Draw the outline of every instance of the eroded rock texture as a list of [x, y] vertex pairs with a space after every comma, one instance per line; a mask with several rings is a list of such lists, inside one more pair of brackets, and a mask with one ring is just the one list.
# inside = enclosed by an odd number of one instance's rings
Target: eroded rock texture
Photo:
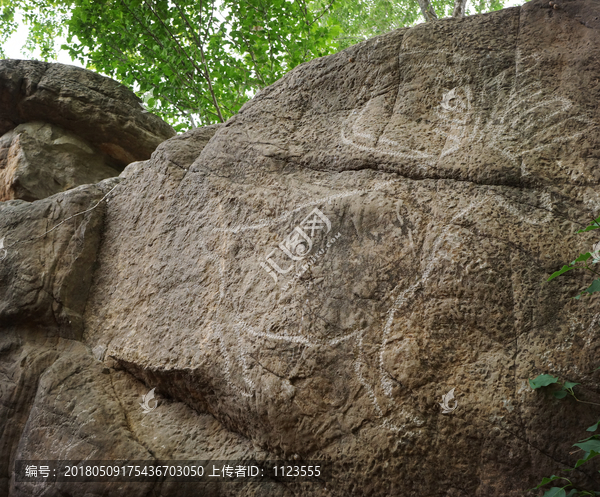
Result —
[[[600, 24], [599, 2], [572, 0], [555, 9], [540, 1], [486, 15], [446, 20], [396, 31], [299, 67], [257, 96], [223, 126], [192, 131], [162, 143], [148, 161], [129, 164], [99, 214], [100, 248], [94, 254], [96, 267], [82, 316], [82, 344], [56, 326], [30, 321], [3, 330], [4, 408], [16, 422], [5, 426], [1, 444], [11, 461], [1, 469], [10, 495], [81, 495], [76, 483], [51, 488], [26, 486], [10, 479], [10, 462], [19, 459], [116, 458], [211, 459], [267, 457], [329, 460], [334, 465], [334, 482], [302, 489], [286, 484], [210, 487], [205, 495], [284, 495], [521, 496], [541, 479], [578, 460], [570, 447], [598, 417], [588, 405], [553, 399], [528, 388], [527, 379], [546, 372], [579, 383], [581, 399], [599, 403], [597, 298], [584, 303], [570, 299], [589, 279], [573, 272], [558, 282], [544, 283], [552, 272], [597, 241], [595, 233], [573, 234], [600, 212]], [[135, 495], [185, 495], [185, 487], [121, 485], [119, 492]], [[154, 412], [142, 414], [137, 403], [151, 387], [162, 402]], [[592, 468], [572, 474], [580, 485], [599, 490], [600, 483]], [[28, 254], [8, 254], [4, 263], [13, 279]], [[44, 218], [32, 211], [6, 223], [0, 232]], [[459, 408], [443, 415], [439, 402], [454, 387]], [[85, 216], [59, 233], [66, 240], [79, 231]], [[111, 182], [72, 191], [92, 196]], [[113, 496], [117, 490], [97, 484], [87, 490]], [[62, 193], [46, 200], [49, 207], [69, 195]]]
[[80, 185], [96, 183], [104, 179], [119, 175], [118, 165], [105, 154], [94, 148], [76, 135], [52, 124], [40, 122], [33, 122], [22, 124], [0, 137], [0, 200], [22, 199], [29, 201], [42, 199]]
[[8, 59], [0, 61], [0, 136], [18, 125], [32, 121], [42, 121], [54, 124], [74, 133], [112, 158], [123, 167], [133, 161], [148, 159], [159, 143], [175, 134], [174, 130], [166, 123], [151, 113], [143, 112], [139, 99], [124, 86], [108, 78], [74, 66], [33, 61]]
[[2, 235], [0, 274], [0, 324], [11, 327], [23, 325], [39, 327], [65, 337], [74, 338], [81, 337], [83, 326], [82, 316], [90, 287], [100, 239], [105, 203], [99, 202], [119, 180], [112, 178], [96, 185], [84, 186], [32, 203], [19, 200], [0, 202], [0, 228]]

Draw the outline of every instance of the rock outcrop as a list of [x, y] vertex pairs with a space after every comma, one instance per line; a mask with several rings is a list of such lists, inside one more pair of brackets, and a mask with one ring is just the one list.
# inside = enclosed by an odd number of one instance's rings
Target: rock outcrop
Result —
[[0, 200], [22, 199], [29, 201], [42, 199], [80, 185], [97, 183], [104, 179], [118, 176], [120, 172], [113, 160], [81, 139], [76, 135], [51, 124], [40, 122], [33, 122], [22, 124], [0, 137]]
[[105, 202], [100, 202], [119, 181], [114, 178], [98, 184], [79, 187], [64, 193], [31, 203], [19, 200], [0, 203], [0, 231], [3, 235], [0, 271], [0, 324], [13, 326], [39, 327], [65, 338], [81, 338], [83, 327], [82, 316], [90, 287], [100, 241]]
[[53, 124], [73, 133], [112, 158], [121, 168], [134, 161], [146, 160], [161, 142], [175, 135], [174, 130], [166, 123], [154, 115], [143, 110], [140, 99], [122, 85], [108, 78], [74, 66], [33, 61], [8, 59], [0, 61], [0, 136], [19, 125], [33, 121], [41, 121]]
[[[589, 0], [568, 0], [558, 10], [536, 0], [521, 7], [462, 19], [449, 19], [396, 31], [299, 67], [259, 94], [225, 125], [191, 131], [163, 142], [147, 161], [131, 163], [119, 178], [80, 188], [29, 204], [8, 201], [0, 212], [6, 257], [2, 262], [2, 285], [13, 285], [19, 292], [2, 289], [2, 423], [0, 476], [8, 495], [81, 495], [81, 488], [98, 495], [220, 495], [521, 496], [541, 479], [577, 462], [571, 446], [598, 417], [588, 405], [547, 397], [528, 388], [527, 379], [547, 372], [578, 383], [582, 400], [600, 403], [598, 298], [583, 303], [570, 299], [589, 279], [573, 272], [549, 284], [546, 277], [597, 241], [595, 233], [574, 234], [600, 211], [600, 3]], [[272, 459], [329, 461], [335, 473], [332, 481], [301, 488], [289, 483], [215, 485], [209, 488], [141, 484], [76, 484], [35, 485], [16, 482], [10, 466], [19, 459]], [[583, 487], [600, 490], [597, 472], [583, 468], [570, 474]], [[151, 413], [141, 414], [140, 397], [154, 387], [161, 404]], [[453, 388], [458, 408], [444, 413], [439, 404]], [[47, 235], [44, 231], [83, 211]]]

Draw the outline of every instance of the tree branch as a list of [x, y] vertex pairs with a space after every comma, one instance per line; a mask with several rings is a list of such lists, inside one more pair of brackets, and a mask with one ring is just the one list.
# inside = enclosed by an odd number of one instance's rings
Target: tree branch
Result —
[[453, 13], [451, 17], [463, 17], [465, 16], [466, 4], [467, 0], [455, 0]]
[[319, 21], [322, 17], [330, 11], [332, 7], [336, 0], [331, 0], [327, 7], [326, 8], [325, 6], [318, 16], [315, 12], [315, 17], [310, 23], [311, 27], [315, 22]]
[[174, 2], [174, 3], [179, 12], [189, 29], [192, 34], [193, 39], [195, 40], [201, 56], [201, 60], [203, 65], [205, 78], [207, 82], [212, 99], [219, 118], [221, 122], [224, 122], [220, 107], [215, 94], [205, 58], [203, 47], [201, 40], [191, 25], [187, 17], [177, 1]]
[[418, 3], [421, 10], [422, 14], [427, 22], [433, 21], [438, 19], [438, 18], [429, 0], [418, 0]]

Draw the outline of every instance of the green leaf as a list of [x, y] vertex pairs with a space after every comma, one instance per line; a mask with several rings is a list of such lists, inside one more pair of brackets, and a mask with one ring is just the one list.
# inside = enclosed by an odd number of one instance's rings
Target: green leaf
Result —
[[571, 262], [571, 265], [573, 265], [577, 262], [582, 262], [586, 261], [592, 257], [592, 254], [588, 252], [587, 252], [579, 255], [575, 260]]
[[534, 488], [529, 490], [530, 491], [532, 490], [536, 490], [545, 485], [553, 481], [560, 479], [562, 479], [571, 482], [568, 479], [561, 476], [555, 475], [550, 476], [552, 477], [544, 477], [540, 483], [535, 487]]
[[579, 459], [576, 463], [574, 467], [574, 469], [578, 468], [590, 460], [600, 455], [600, 453], [595, 450], [590, 450], [592, 451], [587, 452], [583, 459]]
[[586, 453], [590, 453], [591, 451], [595, 451], [596, 453], [600, 453], [600, 440], [595, 439], [591, 439], [584, 442], [574, 444], [573, 446], [576, 447], [580, 448], [586, 452]]
[[571, 270], [576, 269], [576, 267], [564, 265], [560, 270], [553, 273], [547, 280], [548, 282], [557, 277]]
[[586, 429], [588, 430], [585, 431], [593, 432], [597, 430], [600, 425], [600, 419], [598, 422]]
[[564, 390], [558, 390], [560, 391], [553, 392], [553, 396], [558, 399], [562, 399], [565, 398], [568, 394], [568, 392]]
[[551, 384], [558, 383], [559, 379], [551, 375], [547, 374], [542, 374], [537, 377], [533, 380], [529, 379], [529, 384], [532, 389], [536, 389], [547, 386]]
[[568, 390], [572, 390], [575, 386], [579, 385], [581, 383], [577, 383], [571, 382], [566, 381], [563, 388]]
[[600, 279], [595, 279], [592, 283], [584, 292], [585, 293], [591, 294], [600, 291]]
[[552, 487], [543, 494], [543, 497], [566, 497], [566, 492], [564, 488], [556, 487]]
[[593, 230], [600, 228], [600, 217], [599, 217], [596, 219], [589, 225], [585, 228], [577, 231], [577, 233], [587, 232]]

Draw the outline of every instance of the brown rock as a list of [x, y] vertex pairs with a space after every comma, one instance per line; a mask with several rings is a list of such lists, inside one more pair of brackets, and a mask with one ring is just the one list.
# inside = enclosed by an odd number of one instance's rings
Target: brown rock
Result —
[[[329, 460], [334, 468], [334, 479], [326, 486], [231, 487], [233, 495], [430, 496], [434, 495], [515, 496], [578, 460], [570, 447], [598, 417], [588, 405], [548, 398], [530, 389], [526, 380], [544, 372], [586, 385], [579, 388], [582, 400], [599, 403], [600, 386], [595, 351], [600, 344], [596, 296], [585, 305], [570, 298], [590, 280], [575, 272], [548, 284], [547, 276], [597, 241], [597, 233], [573, 234], [600, 211], [600, 89], [592, 85], [600, 76], [600, 31], [594, 27], [600, 11], [597, 1], [568, 1], [559, 17], [548, 10], [545, 1], [535, 0], [520, 8], [420, 25], [375, 38], [336, 55], [305, 63], [259, 94], [217, 132], [199, 129], [161, 144], [150, 160], [129, 165], [106, 209], [96, 271], [83, 316], [83, 345], [61, 339], [64, 348], [39, 342], [51, 317], [31, 320], [24, 291], [11, 305], [31, 332], [7, 329], [3, 369], [13, 373], [23, 356], [16, 354], [19, 339], [33, 351], [50, 350], [23, 381], [29, 387], [22, 403], [8, 403], [22, 421], [32, 409], [22, 436], [8, 430], [10, 457], [87, 457], [93, 450], [87, 436], [102, 433], [97, 453], [136, 457], [147, 448], [156, 457], [202, 456], [227, 442], [232, 458], [267, 454], [289, 460]], [[3, 230], [38, 230], [43, 211], [21, 211], [23, 202], [11, 202]], [[185, 442], [155, 443], [193, 429], [207, 437], [207, 446], [197, 450]], [[154, 387], [162, 403], [144, 418], [135, 404]], [[578, 485], [597, 490], [600, 484], [594, 470], [570, 473]], [[5, 274], [17, 279], [15, 267], [34, 255], [8, 253]], [[78, 494], [82, 486], [68, 482], [42, 489], [48, 494]], [[143, 492], [180, 496], [183, 486], [143, 488]], [[96, 424], [84, 409], [95, 407], [104, 423]], [[14, 485], [12, 495], [30, 495], [31, 487]], [[59, 194], [29, 207], [54, 206]], [[59, 259], [47, 272], [54, 274], [66, 265]], [[152, 418], [161, 408], [167, 424]], [[72, 241], [74, 227], [60, 236]]]
[[[254, 447], [251, 441], [227, 430], [211, 415], [197, 413], [184, 404], [170, 399], [158, 390], [152, 413], [145, 413], [139, 406], [148, 389], [133, 377], [100, 346], [90, 349], [77, 340], [81, 335], [81, 316], [91, 282], [106, 204], [112, 202], [121, 185], [116, 177], [94, 185], [86, 185], [31, 203], [18, 200], [0, 203], [0, 291], [0, 455], [0, 495], [29, 496], [46, 495], [50, 492], [79, 495], [81, 490], [68, 481], [43, 486], [17, 481], [14, 471], [16, 461], [43, 458], [50, 460], [141, 460], [150, 463], [157, 460], [225, 460], [274, 459], [273, 455]], [[161, 494], [181, 497], [203, 495], [237, 496], [251, 489], [282, 497], [293, 495], [285, 486], [271, 480], [258, 484], [209, 482], [202, 484], [161, 483]], [[211, 127], [180, 135], [171, 141], [170, 159], [186, 169], [218, 127]], [[86, 493], [145, 495], [155, 487], [153, 483], [111, 483], [94, 482], [85, 484]], [[142, 172], [144, 163], [133, 163], [122, 175], [123, 183]]]
[[[587, 374], [596, 366], [580, 343], [597, 343], [590, 309], [569, 299], [585, 280], [577, 275], [546, 285], [546, 278], [574, 254], [591, 246], [594, 236], [571, 234], [598, 211], [599, 97], [586, 84], [600, 76], [600, 67], [588, 62], [600, 56], [600, 31], [591, 31], [573, 17], [548, 18], [540, 0], [519, 8], [400, 30], [352, 47], [347, 52], [306, 63], [263, 91], [216, 133], [185, 175], [167, 159], [171, 142], [165, 142], [109, 208], [99, 270], [86, 311], [86, 343], [103, 347], [137, 377], [204, 412], [283, 458], [332, 459], [339, 475], [329, 495], [445, 495], [516, 496], [570, 462], [568, 445], [581, 438], [595, 416], [587, 407], [549, 402], [527, 386], [527, 380], [544, 371], [587, 384], [586, 400], [597, 401], [597, 374]], [[439, 403], [455, 387], [458, 410], [442, 415]], [[591, 8], [590, 2], [570, 2], [573, 15]]]
[[0, 200], [21, 199], [31, 201], [44, 198], [80, 185], [96, 183], [106, 178], [118, 176], [117, 166], [110, 158], [81, 139], [77, 135], [50, 124], [39, 122], [35, 122], [20, 125], [0, 138]]
[[[2, 337], [2, 345], [11, 347], [4, 362], [13, 366], [7, 371], [12, 379], [4, 383], [4, 403], [0, 405], [3, 453], [8, 453], [6, 445], [11, 442], [15, 460], [39, 459], [40, 455], [49, 460], [73, 461], [92, 460], [112, 461], [137, 460], [151, 462], [157, 460], [225, 460], [249, 458], [266, 459], [269, 455], [253, 448], [250, 441], [226, 431], [211, 415], [198, 414], [181, 402], [175, 402], [158, 393], [159, 404], [152, 412], [144, 413], [139, 403], [149, 389], [124, 371], [115, 371], [103, 375], [102, 362], [92, 357], [84, 345], [72, 340], [33, 339], [32, 334], [20, 330], [20, 339], [14, 333]], [[116, 483], [92, 482], [77, 485], [67, 481], [55, 483], [53, 492], [80, 495], [83, 484], [87, 494], [145, 496], [152, 491], [153, 483], [123, 482]], [[203, 485], [162, 483], [163, 495], [183, 496], [212, 495], [235, 496], [241, 494], [245, 485], [232, 483], [220, 484], [209, 482]], [[14, 477], [0, 481], [2, 495], [35, 496], [47, 495], [49, 485], [18, 482]], [[263, 488], [276, 496], [291, 495], [279, 486], [267, 482]], [[11, 474], [8, 458], [1, 458], [0, 467], [3, 475]], [[30, 409], [24, 410], [23, 405], [31, 405]], [[28, 338], [23, 345], [22, 337]]]
[[42, 121], [57, 125], [76, 134], [111, 157], [123, 167], [134, 161], [148, 159], [159, 143], [175, 135], [174, 129], [152, 113], [144, 113], [138, 98], [127, 88], [111, 79], [77, 67], [61, 64], [7, 59], [0, 61], [0, 136], [20, 124], [32, 121]]
[[105, 203], [99, 201], [120, 181], [114, 177], [96, 185], [82, 186], [48, 198], [31, 203], [15, 200], [0, 203], [0, 234], [3, 250], [0, 266], [0, 322], [5, 327], [23, 326], [30, 327], [41, 327], [51, 333], [70, 338], [80, 338], [82, 330], [82, 315], [86, 302], [100, 240]]
[[[12, 336], [4, 337], [4, 344], [14, 341], [10, 357], [14, 366], [12, 381], [5, 383], [5, 398], [16, 399], [19, 395], [26, 396], [32, 405], [26, 418], [7, 426], [0, 420], [6, 441], [9, 434], [20, 436], [20, 443], [13, 448], [17, 460], [38, 459], [41, 453], [46, 459], [79, 461], [84, 460], [138, 460], [151, 462], [157, 460], [227, 460], [254, 457], [262, 460], [270, 455], [253, 448], [251, 442], [235, 434], [228, 432], [210, 415], [196, 413], [184, 404], [169, 399], [158, 393], [158, 405], [151, 412], [145, 413], [140, 407], [140, 402], [149, 389], [123, 371], [114, 371], [103, 375], [103, 363], [92, 357], [83, 344], [70, 340], [38, 340], [23, 346]], [[84, 484], [88, 494], [146, 496], [152, 489], [153, 483], [114, 483], [93, 482]], [[209, 483], [202, 486], [198, 484], [179, 485], [179, 494], [174, 493], [173, 483], [167, 485], [166, 495], [197, 495], [204, 492], [208, 495], [239, 495], [244, 485], [230, 483], [218, 485]], [[28, 496], [47, 495], [48, 487], [17, 482], [13, 477], [9, 482], [11, 495]], [[40, 377], [34, 396], [19, 380], [36, 375]], [[71, 493], [73, 489], [71, 482], [58, 482], [54, 488], [55, 492]], [[2, 469], [6, 472], [8, 460], [2, 460]], [[26, 360], [26, 367], [17, 366], [21, 360]], [[273, 495], [287, 495], [279, 489]], [[30, 379], [26, 384], [35, 384]], [[266, 489], [274, 486], [267, 483]], [[21, 336], [32, 336], [21, 332]]]

